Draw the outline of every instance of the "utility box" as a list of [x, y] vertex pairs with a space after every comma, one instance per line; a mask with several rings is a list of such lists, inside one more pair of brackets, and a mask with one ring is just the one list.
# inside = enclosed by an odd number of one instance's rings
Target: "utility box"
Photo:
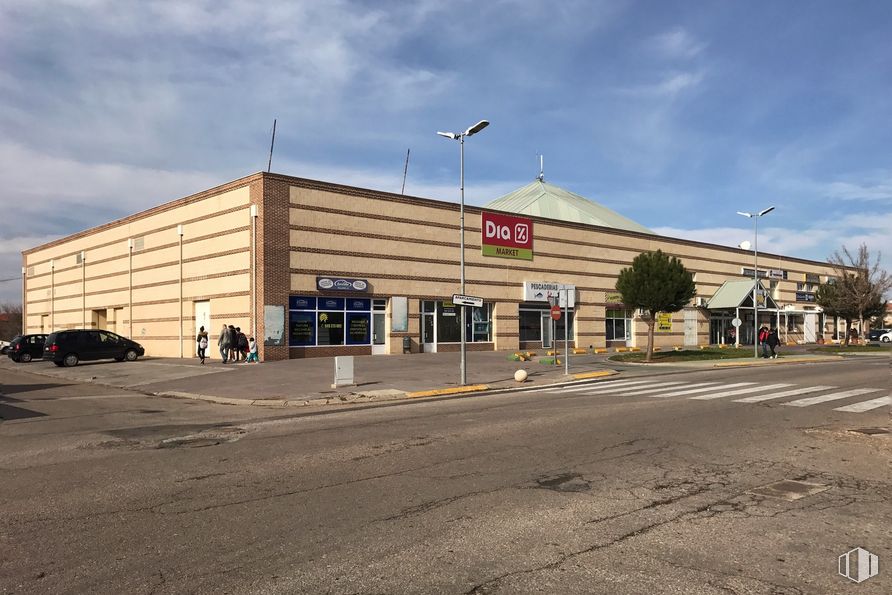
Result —
[[338, 356], [334, 358], [335, 360], [335, 367], [334, 382], [331, 387], [336, 388], [347, 386], [355, 386], [354, 373], [354, 360], [353, 356]]
[[411, 351], [411, 338], [407, 336], [408, 337], [403, 337], [402, 343], [403, 349], [403, 353], [410, 353]]

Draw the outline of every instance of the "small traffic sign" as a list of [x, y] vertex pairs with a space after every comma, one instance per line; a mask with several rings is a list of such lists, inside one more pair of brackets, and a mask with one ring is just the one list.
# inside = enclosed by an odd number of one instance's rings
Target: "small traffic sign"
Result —
[[560, 320], [561, 316], [561, 310], [560, 306], [556, 305], [552, 307], [550, 311], [551, 315], [552, 320]]
[[453, 294], [452, 299], [452, 303], [458, 305], [476, 307], [483, 307], [483, 298], [481, 297], [468, 296], [459, 294]]
[[742, 320], [738, 318], [734, 318], [731, 322], [731, 324], [735, 327], [740, 327], [742, 324]]

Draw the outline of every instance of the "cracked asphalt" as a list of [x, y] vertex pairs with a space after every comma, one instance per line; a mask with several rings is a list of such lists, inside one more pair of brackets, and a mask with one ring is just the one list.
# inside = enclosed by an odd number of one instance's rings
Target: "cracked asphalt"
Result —
[[[324, 415], [159, 398], [96, 385], [56, 382], [15, 370], [0, 372], [0, 593], [456, 593], [460, 594], [569, 593], [703, 593], [707, 594], [892, 593], [892, 471], [892, 435], [853, 434], [852, 429], [890, 426], [888, 408], [857, 414], [834, 412], [831, 407], [789, 408], [779, 404], [530, 392], [397, 404], [359, 410], [331, 410]], [[758, 370], [760, 381], [847, 386], [889, 386], [889, 359], [863, 358], [845, 362]], [[880, 557], [880, 575], [856, 585], [837, 574], [837, 556], [859, 546]], [[822, 491], [794, 500], [758, 495], [758, 488], [782, 479], [820, 484]], [[751, 370], [658, 372], [654, 378], [737, 381], [754, 378]]]

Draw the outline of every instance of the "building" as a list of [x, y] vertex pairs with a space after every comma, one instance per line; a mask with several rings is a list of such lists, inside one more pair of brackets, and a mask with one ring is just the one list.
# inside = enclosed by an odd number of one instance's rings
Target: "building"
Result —
[[[194, 357], [196, 330], [202, 325], [211, 332], [211, 346], [222, 324], [233, 324], [258, 337], [264, 360], [344, 354], [383, 354], [459, 350], [461, 327], [452, 295], [459, 292], [459, 205], [269, 173], [259, 173], [24, 251], [23, 301], [28, 332], [81, 327], [111, 330], [143, 343], [149, 355]], [[510, 350], [548, 347], [567, 332], [572, 346], [645, 345], [646, 325], [637, 311], [624, 304], [614, 288], [617, 275], [639, 252], [660, 249], [681, 259], [694, 274], [698, 297], [682, 311], [659, 318], [655, 343], [660, 347], [752, 341], [753, 253], [743, 250], [661, 236], [589, 200], [539, 180], [484, 207], [466, 207], [466, 294], [483, 298], [483, 307], [471, 309], [465, 332], [470, 350]], [[782, 339], [811, 342], [834, 330], [814, 302], [814, 289], [833, 272], [825, 263], [760, 252], [760, 322], [780, 325]], [[552, 326], [548, 308], [562, 287], [569, 299], [568, 315]], [[742, 321], [738, 334], [732, 332], [735, 317]]]

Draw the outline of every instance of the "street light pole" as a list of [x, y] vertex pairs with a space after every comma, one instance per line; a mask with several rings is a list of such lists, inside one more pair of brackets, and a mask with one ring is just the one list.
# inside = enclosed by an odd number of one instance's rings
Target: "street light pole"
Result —
[[[482, 120], [461, 133], [443, 132], [438, 131], [437, 134], [444, 137], [459, 141], [460, 145], [460, 293], [465, 296], [465, 250], [464, 233], [465, 229], [464, 222], [464, 141], [465, 137], [474, 135], [489, 125], [488, 120]], [[467, 385], [466, 346], [466, 306], [462, 305], [460, 321], [461, 329], [460, 365], [461, 385]]]
[[758, 357], [758, 297], [758, 246], [757, 223], [759, 218], [767, 214], [776, 208], [772, 206], [754, 214], [746, 212], [737, 212], [737, 214], [753, 219], [754, 229], [754, 275], [753, 296], [754, 318], [754, 358]]

